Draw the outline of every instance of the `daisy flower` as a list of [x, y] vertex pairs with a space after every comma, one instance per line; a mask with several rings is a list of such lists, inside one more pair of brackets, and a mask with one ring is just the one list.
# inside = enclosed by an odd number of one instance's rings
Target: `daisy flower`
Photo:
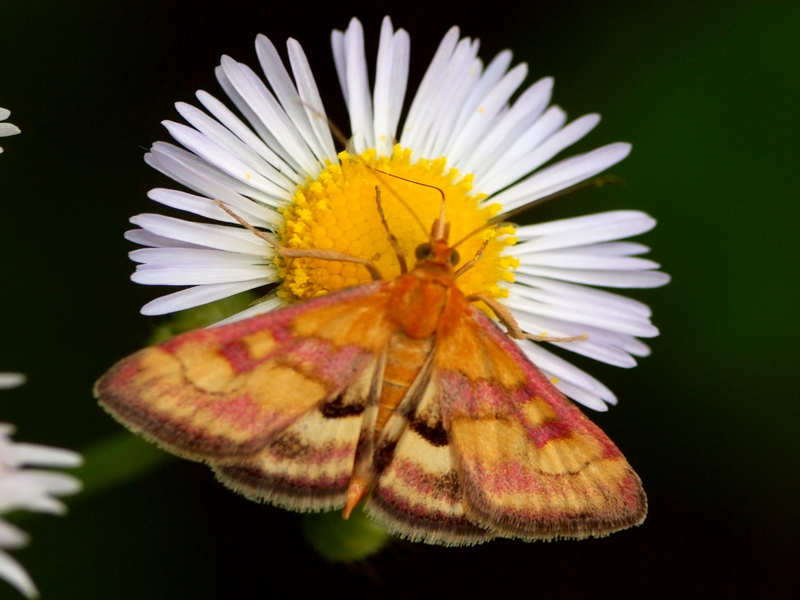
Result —
[[[0, 137], [5, 137], [18, 134], [20, 133], [20, 129], [14, 125], [10, 123], [3, 123], [10, 115], [10, 111], [4, 108], [0, 107]], [[0, 153], [4, 152], [3, 151], [2, 147], [0, 147]]]
[[[27, 443], [15, 443], [11, 438], [15, 428], [11, 425], [0, 422], [0, 514], [16, 510], [25, 510], [62, 515], [67, 509], [56, 497], [75, 493], [81, 489], [80, 480], [62, 473], [24, 468], [30, 466], [63, 468], [79, 466], [82, 462], [81, 455], [68, 450]], [[34, 583], [21, 564], [4, 551], [24, 547], [28, 542], [28, 535], [10, 523], [0, 518], [0, 576], [29, 598], [38, 597], [39, 593]], [[14, 387], [24, 382], [24, 376], [14, 373], [0, 373], [0, 390]]]
[[[445, 35], [400, 125], [407, 88], [410, 40], [404, 29], [394, 30], [388, 16], [382, 24], [372, 93], [370, 89], [361, 23], [353, 18], [346, 31], [332, 33], [333, 57], [349, 114], [351, 138], [347, 152], [337, 153], [322, 100], [306, 56], [297, 40], [287, 41], [288, 70], [269, 38], [257, 37], [256, 50], [265, 80], [246, 65], [224, 55], [215, 76], [238, 113], [204, 90], [195, 95], [204, 109], [178, 102], [176, 108], [188, 125], [165, 120], [165, 128], [182, 147], [158, 141], [145, 157], [147, 163], [194, 192], [154, 188], [148, 196], [163, 205], [217, 222], [209, 223], [147, 213], [130, 219], [138, 228], [126, 233], [128, 239], [146, 247], [130, 253], [138, 265], [132, 279], [140, 284], [189, 286], [148, 303], [141, 311], [151, 316], [186, 309], [266, 285], [274, 286], [268, 299], [236, 316], [241, 318], [371, 280], [366, 268], [353, 263], [304, 258], [285, 264], [270, 246], [221, 210], [212, 199], [219, 199], [250, 224], [271, 233], [286, 247], [337, 250], [375, 262], [386, 277], [401, 271], [377, 211], [375, 185], [380, 185], [386, 221], [407, 257], [424, 241], [441, 205], [440, 189], [445, 195], [452, 242], [463, 238], [495, 218], [597, 175], [629, 155], [630, 144], [614, 143], [556, 162], [552, 159], [592, 130], [601, 118], [593, 113], [568, 122], [565, 111], [550, 103], [554, 80], [545, 77], [526, 88], [511, 102], [528, 74], [525, 63], [511, 67], [512, 53], [504, 50], [485, 66], [478, 56], [478, 41], [461, 37], [456, 26]], [[556, 337], [589, 335], [587, 339], [561, 344], [561, 348], [626, 368], [650, 351], [638, 338], [657, 336], [647, 305], [597, 288], [653, 288], [669, 281], [655, 263], [639, 256], [649, 249], [638, 243], [619, 240], [649, 231], [656, 221], [639, 211], [621, 210], [536, 225], [491, 227], [459, 244], [462, 263], [471, 259], [486, 241], [481, 261], [457, 280], [465, 294], [481, 293], [507, 306], [526, 333]], [[596, 379], [532, 341], [522, 340], [519, 345], [568, 397], [599, 411], [616, 402], [615, 395]]]

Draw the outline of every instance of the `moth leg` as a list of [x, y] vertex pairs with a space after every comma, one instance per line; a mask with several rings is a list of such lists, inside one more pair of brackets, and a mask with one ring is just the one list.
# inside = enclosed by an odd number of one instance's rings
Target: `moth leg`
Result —
[[384, 279], [376, 264], [369, 260], [332, 250], [318, 249], [297, 249], [284, 247], [273, 237], [254, 227], [233, 211], [218, 199], [214, 199], [215, 203], [226, 213], [255, 235], [273, 246], [280, 255], [286, 258], [316, 258], [335, 261], [350, 262], [363, 265], [371, 275], [374, 281], [378, 281]]
[[457, 278], [465, 272], [471, 268], [481, 259], [486, 247], [487, 247], [489, 240], [485, 239], [478, 251], [472, 259], [460, 267], [454, 274], [454, 278]]
[[579, 336], [569, 337], [560, 337], [540, 336], [523, 332], [513, 315], [507, 308], [498, 302], [482, 294], [478, 293], [467, 296], [467, 300], [471, 302], [480, 301], [484, 302], [492, 311], [502, 323], [506, 326], [509, 337], [516, 339], [528, 339], [538, 342], [566, 342], [583, 340], [588, 339], [588, 334], [583, 334]]

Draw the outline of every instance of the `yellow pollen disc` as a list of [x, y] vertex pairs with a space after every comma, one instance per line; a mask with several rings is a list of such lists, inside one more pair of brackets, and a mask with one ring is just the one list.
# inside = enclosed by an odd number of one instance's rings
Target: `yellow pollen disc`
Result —
[[[425, 184], [442, 190], [446, 200], [446, 218], [451, 227], [449, 241], [454, 244], [484, 224], [500, 210], [499, 204], [486, 205], [480, 201], [486, 196], [470, 194], [472, 175], [463, 176], [454, 169], [445, 170], [445, 158], [432, 160], [424, 159], [411, 163], [411, 151], [397, 145], [391, 157], [375, 157], [375, 150], [369, 150], [354, 159], [346, 152], [339, 153], [340, 164], [331, 164], [314, 180], [299, 188], [290, 206], [284, 210], [285, 224], [279, 232], [282, 243], [291, 248], [334, 250], [375, 262], [385, 278], [391, 278], [400, 274], [400, 266], [378, 212], [375, 187], [380, 186], [381, 201], [388, 226], [397, 239], [408, 264], [413, 267], [416, 246], [428, 241], [431, 226], [440, 213], [442, 197], [438, 190], [417, 184]], [[284, 280], [278, 294], [290, 302], [312, 298], [345, 288], [373, 281], [365, 267], [353, 263], [309, 258], [294, 259], [288, 264], [280, 257], [275, 261]], [[502, 226], [481, 231], [460, 244], [457, 249], [463, 264], [474, 257], [485, 239], [489, 240], [480, 262], [457, 279], [459, 288], [466, 294], [480, 293], [493, 297], [502, 297], [507, 294], [497, 285], [500, 280], [513, 281], [511, 270], [518, 266], [518, 259], [499, 256], [504, 247], [515, 243], [513, 226]], [[409, 180], [405, 181], [375, 171], [375, 169]], [[424, 224], [424, 231], [409, 210]]]

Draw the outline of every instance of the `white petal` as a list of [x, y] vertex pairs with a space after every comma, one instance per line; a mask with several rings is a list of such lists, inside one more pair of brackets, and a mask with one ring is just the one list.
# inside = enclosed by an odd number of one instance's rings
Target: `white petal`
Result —
[[564, 321], [545, 317], [516, 310], [511, 310], [520, 327], [527, 333], [552, 337], [572, 337], [587, 334], [589, 339], [561, 343], [555, 342], [550, 343], [564, 350], [576, 353], [605, 363], [624, 368], [631, 368], [637, 365], [635, 359], [617, 345], [602, 342], [610, 337], [607, 332], [583, 325], [578, 325]]
[[558, 389], [568, 397], [577, 402], [587, 407], [599, 412], [608, 412], [607, 400], [605, 400], [596, 394], [582, 388], [574, 385], [564, 380], [558, 380], [555, 384]]
[[442, 80], [435, 91], [436, 95], [432, 97], [421, 126], [417, 131], [418, 143], [412, 147], [419, 156], [447, 156], [453, 137], [458, 133], [457, 123], [461, 114], [465, 109], [467, 99], [480, 81], [483, 70], [483, 63], [477, 58], [478, 42], [465, 38], [459, 42]]
[[25, 375], [17, 373], [4, 372], [0, 372], [0, 389], [7, 389], [19, 386], [25, 383], [26, 379]]
[[542, 267], [523, 264], [515, 271], [520, 273], [570, 282], [604, 287], [619, 288], [650, 288], [663, 286], [670, 281], [670, 276], [664, 273], [653, 271], [605, 271], [570, 269], [562, 269], [547, 267]]
[[4, 474], [0, 481], [0, 512], [22, 509], [32, 511], [56, 514], [63, 514], [67, 508], [60, 502], [48, 496], [48, 491], [37, 478], [31, 476], [29, 471], [12, 471]]
[[650, 317], [652, 312], [648, 305], [630, 298], [609, 292], [544, 278], [529, 276], [515, 272], [515, 283], [542, 289], [549, 292], [558, 298], [557, 302], [570, 302], [578, 310], [582, 310], [586, 307], [594, 307], [598, 309], [607, 310], [615, 313], [635, 315], [646, 318]]
[[503, 299], [503, 304], [512, 308], [522, 311], [572, 322], [610, 330], [639, 337], [655, 337], [659, 333], [656, 327], [640, 319], [631, 319], [616, 315], [607, 315], [600, 312], [589, 313], [576, 311], [568, 307], [548, 305], [530, 300], [530, 296], [535, 295], [535, 290], [521, 286], [513, 287], [508, 298]]
[[619, 210], [548, 222], [541, 224], [518, 227], [515, 232], [515, 237], [525, 241], [513, 247], [514, 256], [533, 252], [578, 246], [582, 246], [634, 236], [651, 230], [656, 224], [656, 220], [641, 211]]
[[[427, 130], [428, 123], [427, 119], [433, 99], [436, 95], [451, 57], [459, 39], [459, 27], [452, 27], [443, 38], [425, 74], [415, 95], [406, 118], [401, 138], [402, 145], [409, 148], [418, 148], [417, 140], [422, 140]], [[336, 57], [336, 49], [334, 45], [334, 54]]]
[[221, 266], [232, 265], [271, 265], [271, 261], [264, 257], [219, 250], [171, 247], [165, 248], [145, 248], [131, 251], [128, 256], [134, 261], [139, 263], [160, 264], [184, 264]]
[[[578, 296], [559, 293], [545, 287], [524, 285], [524, 281], [532, 278], [522, 275], [519, 281], [508, 285], [509, 295], [519, 299], [530, 299], [533, 308], [541, 304], [555, 306], [583, 315], [601, 315], [608, 318], [618, 318], [647, 325], [649, 325], [649, 314], [638, 310], [632, 310], [624, 303], [615, 303], [610, 300], [603, 302], [603, 298], [598, 298], [598, 302], [593, 302], [594, 295], [588, 294]], [[586, 288], [587, 291], [600, 291]], [[627, 299], [620, 297], [621, 301]], [[608, 292], [608, 296], [614, 296]]]
[[331, 34], [331, 43], [335, 66], [341, 90], [346, 104], [348, 104], [349, 100], [346, 70], [346, 62], [344, 46], [344, 33], [339, 30], [333, 30]]
[[343, 35], [339, 32], [334, 32], [332, 43], [337, 71], [347, 105], [350, 118], [351, 136], [351, 142], [356, 152], [360, 153], [375, 146], [371, 98], [369, 90], [364, 43], [363, 29], [359, 20], [353, 17]]
[[133, 229], [125, 232], [123, 237], [127, 240], [140, 245], [156, 248], [178, 248], [201, 249], [204, 248], [199, 245], [182, 242], [169, 238], [157, 235], [142, 229]]
[[651, 250], [649, 247], [642, 244], [631, 242], [607, 242], [598, 244], [582, 245], [579, 249], [584, 252], [602, 256], [629, 256], [647, 253]]
[[18, 127], [10, 123], [0, 123], [0, 137], [4, 137], [18, 134], [22, 131]]
[[70, 450], [34, 444], [24, 443], [15, 443], [14, 447], [21, 465], [31, 465], [47, 467], [76, 467], [83, 464], [83, 459], [81, 455]]
[[54, 515], [63, 515], [67, 513], [67, 508], [65, 504], [56, 499], [45, 496], [32, 497], [26, 501], [17, 503], [10, 505], [0, 504], [5, 511], [19, 510]]
[[370, 94], [365, 52], [363, 30], [361, 22], [354, 18], [350, 23], [344, 37], [344, 48], [347, 72], [348, 102], [348, 109], [350, 120], [352, 143], [357, 152], [362, 152], [375, 145], [371, 96]]
[[275, 145], [270, 144], [273, 149], [283, 149], [279, 153], [285, 160], [290, 157], [292, 161], [297, 164], [306, 175], [314, 178], [321, 170], [320, 163], [308, 147], [286, 113], [258, 76], [247, 66], [237, 62], [226, 56], [222, 56], [221, 67], [228, 82], [259, 120], [272, 135], [275, 140]]
[[[166, 206], [192, 213], [211, 219], [231, 223], [238, 223], [234, 218], [224, 211], [212, 199], [175, 190], [156, 188], [148, 192], [149, 198]], [[254, 227], [261, 227], [275, 230], [276, 223], [282, 222], [283, 218], [276, 210], [257, 204], [242, 196], [231, 191], [225, 198], [219, 198], [237, 214]]]
[[582, 248], [570, 250], [559, 250], [551, 252], [538, 252], [525, 255], [525, 264], [573, 269], [622, 270], [638, 270], [657, 269], [660, 265], [650, 260], [631, 257], [599, 256], [582, 252]]
[[154, 264], [138, 265], [135, 272], [131, 276], [131, 280], [137, 283], [147, 285], [205, 285], [255, 280], [272, 277], [277, 279], [277, 270], [272, 267], [260, 265], [239, 265], [201, 264], [192, 263]]
[[494, 120], [500, 112], [507, 104], [508, 100], [521, 84], [527, 75], [527, 65], [521, 63], [505, 74], [501, 80], [483, 97], [478, 105], [470, 111], [471, 113], [447, 152], [448, 161], [457, 164], [460, 159], [475, 147], [490, 128]]
[[378, 155], [391, 155], [392, 149], [397, 133], [397, 127], [404, 101], [409, 67], [410, 42], [408, 34], [402, 29], [393, 34], [391, 20], [386, 16], [382, 23], [376, 69], [374, 92], [374, 134]]
[[[27, 469], [19, 473], [28, 480], [33, 482], [41, 488], [46, 493], [58, 496], [75, 494], [82, 489], [82, 482], [74, 476], [65, 473], [35, 469]], [[78, 464], [82, 464], [82, 460]]]
[[239, 282], [197, 286], [169, 294], [156, 299], [143, 306], [140, 312], [144, 315], [152, 316], [166, 314], [198, 306], [221, 299], [271, 283], [270, 279], [265, 278], [256, 280]]
[[28, 534], [12, 524], [0, 519], [0, 548], [7, 549], [14, 549], [23, 547], [29, 543], [30, 536]]
[[269, 39], [262, 35], [258, 35], [256, 41], [256, 48], [258, 57], [263, 70], [282, 107], [300, 134], [305, 143], [315, 155], [320, 163], [330, 157], [325, 148], [321, 145], [311, 125], [308, 114], [302, 105], [300, 97], [276, 49]]
[[[229, 149], [216, 144], [212, 139], [190, 127], [165, 120], [163, 124], [167, 129], [172, 137], [193, 153], [209, 162], [227, 174], [245, 185], [252, 186], [269, 196], [277, 198], [285, 197], [291, 194], [289, 190], [290, 182], [286, 182], [284, 188], [259, 173], [257, 165], [247, 164]], [[266, 171], [267, 167], [261, 164], [261, 170]]]
[[[249, 170], [257, 172], [278, 188], [288, 193], [293, 193], [297, 183], [271, 164], [219, 122], [189, 104], [178, 102], [175, 106], [179, 113], [201, 134], [210, 140], [217, 149], [218, 153], [227, 153], [234, 157]], [[221, 163], [205, 157], [221, 168]]]
[[[467, 89], [468, 94], [464, 97], [463, 102], [452, 103], [449, 111], [455, 113], [458, 117], [454, 124], [455, 130], [448, 139], [448, 153], [450, 145], [457, 135], [461, 134], [482, 104], [506, 75], [514, 54], [509, 50], [504, 50], [497, 54], [483, 70], [481, 61], [477, 56], [479, 45], [479, 40], [475, 40], [470, 46], [471, 56], [473, 56], [473, 63], [481, 67], [470, 72]], [[506, 107], [500, 107], [502, 111]], [[526, 69], [525, 65], [520, 65]]]
[[232, 227], [190, 222], [175, 218], [156, 214], [142, 214], [131, 218], [130, 222], [157, 235], [206, 247], [261, 256], [267, 255], [266, 242], [261, 241], [253, 234], [248, 231]]
[[[217, 99], [203, 90], [196, 91], [196, 96], [206, 109], [223, 125], [237, 137], [247, 146], [288, 179], [296, 184], [302, 184], [304, 180], [285, 160], [274, 151], [227, 107]], [[263, 124], [259, 124], [263, 129]]]
[[38, 598], [39, 592], [32, 580], [20, 563], [4, 552], [0, 551], [0, 578], [4, 579], [20, 591], [26, 598]]
[[616, 400], [612, 392], [597, 380], [569, 362], [550, 352], [538, 344], [528, 340], [518, 340], [516, 342], [536, 366], [555, 378], [571, 383], [582, 389], [589, 391], [602, 398], [607, 402], [615, 404]]
[[[0, 511], [5, 511], [16, 504], [26, 507], [43, 499], [49, 501], [49, 495], [64, 495], [73, 494], [80, 490], [82, 486], [80, 480], [71, 475], [59, 472], [34, 469], [18, 469], [5, 472], [0, 479]], [[59, 504], [59, 510], [63, 506]]]
[[462, 171], [476, 173], [476, 179], [481, 171], [487, 170], [489, 165], [493, 164], [498, 160], [501, 153], [519, 137], [520, 132], [525, 130], [536, 121], [547, 106], [551, 96], [553, 85], [553, 79], [548, 77], [540, 80], [526, 90], [506, 113], [494, 123], [491, 129], [483, 139], [479, 141], [476, 148], [457, 165]]
[[[496, 186], [504, 187], [539, 168], [562, 151], [587, 135], [600, 122], [600, 116], [596, 114], [588, 114], [574, 121], [551, 136], [525, 156], [506, 164], [506, 168], [495, 175]], [[489, 194], [497, 190], [486, 190]]]
[[517, 344], [525, 353], [532, 363], [542, 370], [556, 378], [571, 382], [585, 389], [592, 389], [594, 386], [594, 380], [592, 377], [564, 359], [544, 349], [541, 345], [528, 340], [515, 340]]
[[594, 150], [588, 153], [571, 157], [538, 172], [493, 197], [491, 201], [501, 203], [506, 211], [531, 203], [538, 199], [548, 196], [598, 174], [624, 159], [630, 152], [630, 144], [618, 142]]
[[485, 193], [492, 193], [505, 187], [511, 183], [503, 174], [509, 165], [513, 165], [531, 152], [561, 128], [567, 120], [567, 114], [558, 106], [551, 106], [525, 130], [518, 133], [492, 164], [485, 165], [479, 170], [475, 180], [475, 188]]
[[287, 42], [287, 48], [290, 62], [302, 103], [318, 142], [318, 147], [322, 149], [323, 154], [321, 158], [336, 162], [336, 151], [321, 97], [306, 56], [298, 42], [290, 38]]
[[[284, 167], [279, 169], [290, 178], [294, 172], [297, 182], [305, 181], [305, 175], [301, 174], [302, 168], [295, 158], [290, 155], [256, 112], [239, 92], [229, 78], [222, 66], [218, 66], [215, 70], [215, 74], [220, 85], [227, 96], [244, 116], [247, 121]], [[271, 164], [278, 165], [270, 160]]]
[[648, 345], [641, 341], [635, 338], [632, 338], [625, 343], [626, 344], [619, 346], [631, 355], [641, 357], [646, 357], [650, 355], [652, 351]]
[[146, 163], [183, 185], [209, 198], [216, 198], [235, 205], [237, 193], [268, 206], [275, 207], [284, 207], [292, 196], [284, 192], [278, 196], [269, 194], [249, 184], [233, 177], [193, 154], [167, 143], [157, 142], [152, 147], [150, 152], [144, 156]]
[[257, 303], [238, 313], [220, 321], [213, 326], [218, 326], [240, 321], [246, 319], [278, 309], [288, 305], [281, 297], [274, 296], [263, 301]]

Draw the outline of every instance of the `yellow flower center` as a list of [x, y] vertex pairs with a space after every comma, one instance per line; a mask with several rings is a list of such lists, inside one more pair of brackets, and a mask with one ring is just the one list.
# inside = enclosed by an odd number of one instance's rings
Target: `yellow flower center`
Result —
[[[391, 157], [375, 157], [375, 150], [368, 150], [354, 160], [346, 151], [339, 154], [340, 164], [331, 164], [314, 180], [299, 188], [289, 207], [284, 210], [285, 224], [279, 232], [282, 243], [291, 248], [334, 250], [372, 261], [387, 279], [401, 274], [399, 263], [380, 218], [376, 198], [376, 185], [381, 189], [381, 202], [388, 226], [397, 239], [409, 266], [413, 268], [415, 247], [429, 240], [430, 228], [441, 211], [442, 191], [446, 200], [446, 218], [451, 227], [449, 241], [455, 243], [482, 226], [501, 209], [498, 204], [484, 205], [481, 201], [486, 195], [471, 195], [472, 175], [463, 176], [455, 169], [445, 170], [446, 158], [411, 161], [411, 151], [397, 145]], [[289, 302], [311, 298], [373, 280], [364, 266], [353, 263], [313, 258], [300, 258], [287, 262], [278, 257], [277, 262], [283, 282], [278, 294]], [[493, 297], [503, 297], [507, 293], [496, 285], [500, 280], [513, 281], [511, 270], [517, 267], [518, 259], [500, 256], [503, 248], [516, 242], [512, 225], [484, 229], [459, 244], [458, 249], [462, 264], [472, 259], [486, 239], [487, 245], [479, 262], [458, 278], [458, 286], [465, 294], [480, 293]]]

